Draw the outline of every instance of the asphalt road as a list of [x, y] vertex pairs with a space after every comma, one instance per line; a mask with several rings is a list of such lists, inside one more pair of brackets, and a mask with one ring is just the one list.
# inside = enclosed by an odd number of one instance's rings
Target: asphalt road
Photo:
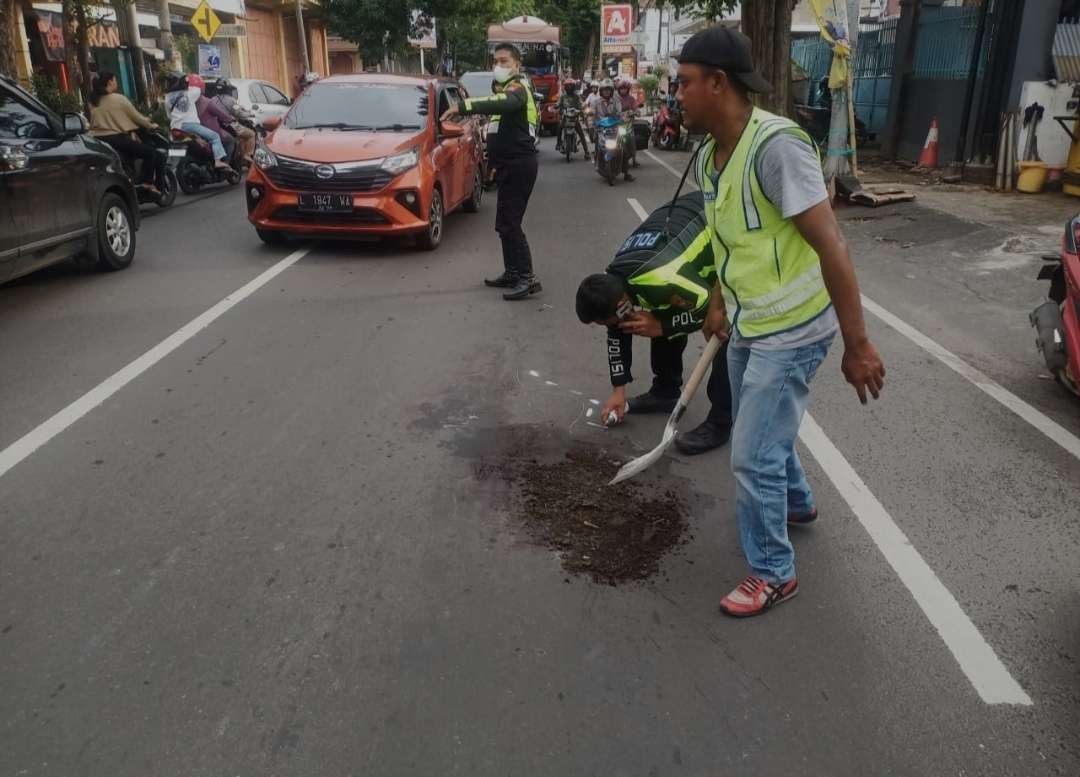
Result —
[[[646, 155], [637, 183], [609, 188], [582, 162], [564, 165], [547, 144], [527, 228], [546, 291], [524, 303], [508, 304], [478, 282], [499, 265], [492, 199], [477, 214], [451, 216], [444, 245], [434, 254], [396, 245], [316, 244], [266, 249], [246, 223], [238, 189], [145, 220], [132, 269], [105, 276], [60, 266], [0, 288], [0, 454], [19, 458], [0, 478], [0, 773], [7, 775], [642, 775], [1077, 775], [1080, 766], [1080, 460], [1068, 441], [1080, 435], [1080, 405], [1043, 376], [1025, 315], [1044, 293], [1035, 258], [1003, 250], [1010, 233], [917, 205], [843, 213], [866, 297], [1032, 408], [1027, 420], [877, 315], [867, 319], [888, 366], [887, 394], [864, 409], [840, 378], [838, 344], [816, 379], [804, 457], [823, 518], [796, 538], [802, 595], [761, 619], [734, 622], [717, 613], [718, 599], [743, 577], [726, 452], [662, 462], [652, 480], [678, 486], [692, 504], [690, 538], [649, 582], [607, 587], [564, 574], [556, 557], [524, 536], [508, 489], [478, 477], [477, 461], [503, 452], [510, 436], [552, 457], [576, 441], [623, 457], [652, 447], [663, 419], [644, 419], [608, 432], [586, 422], [587, 400], [607, 393], [602, 331], [579, 325], [572, 295], [582, 275], [601, 269], [639, 218], [629, 197], [651, 210], [673, 192], [676, 177]], [[25, 435], [105, 382], [106, 390], [31, 453]], [[281, 271], [256, 289], [234, 294], [275, 266]], [[149, 353], [119, 384], [111, 376]], [[704, 416], [702, 397], [686, 425]]]

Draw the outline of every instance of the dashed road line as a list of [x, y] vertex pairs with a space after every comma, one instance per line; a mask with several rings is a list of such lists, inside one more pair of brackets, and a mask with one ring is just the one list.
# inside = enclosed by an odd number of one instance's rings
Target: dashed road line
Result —
[[313, 249], [306, 247], [292, 253], [229, 295], [165, 339], [1, 451], [0, 456], [0, 478], [32, 454], [93, 410], [237, 305], [308, 254]]

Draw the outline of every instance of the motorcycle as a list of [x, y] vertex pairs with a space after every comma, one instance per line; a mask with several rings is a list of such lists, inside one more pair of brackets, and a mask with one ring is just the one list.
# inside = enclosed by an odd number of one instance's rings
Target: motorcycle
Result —
[[678, 107], [665, 102], [654, 118], [652, 130], [652, 142], [655, 147], [667, 151], [674, 150], [679, 147], [682, 133], [682, 123], [681, 112]]
[[1036, 346], [1044, 358], [1047, 368], [1056, 380], [1072, 393], [1080, 396], [1080, 214], [1072, 218], [1066, 228], [1060, 253], [1044, 256], [1046, 263], [1038, 274], [1039, 280], [1050, 280], [1048, 299], [1029, 314], [1030, 323], [1037, 330]]
[[626, 141], [627, 127], [619, 117], [608, 116], [597, 120], [597, 144], [595, 157], [597, 170], [610, 186], [614, 186], [616, 177], [623, 172], [624, 160], [626, 153]]
[[[134, 186], [139, 204], [153, 203], [162, 208], [171, 206], [177, 197], [178, 181], [172, 165], [171, 151], [173, 145], [165, 135], [155, 130], [142, 130], [138, 133], [143, 142], [153, 146], [157, 154], [164, 159], [164, 164], [160, 165], [161, 172], [157, 173], [153, 182], [157, 192], [140, 185]], [[133, 182], [139, 180], [143, 163], [141, 159], [130, 160], [124, 157], [124, 170]]]
[[563, 124], [561, 140], [561, 148], [565, 158], [565, 161], [569, 163], [578, 149], [578, 141], [577, 128], [581, 115], [581, 111], [574, 108], [566, 108], [563, 113]]
[[188, 195], [196, 194], [203, 186], [223, 182], [233, 186], [241, 181], [239, 145], [235, 143], [228, 168], [217, 168], [210, 144], [201, 138], [178, 129], [172, 129], [172, 137], [183, 151], [183, 156], [179, 158], [175, 173], [181, 191]]

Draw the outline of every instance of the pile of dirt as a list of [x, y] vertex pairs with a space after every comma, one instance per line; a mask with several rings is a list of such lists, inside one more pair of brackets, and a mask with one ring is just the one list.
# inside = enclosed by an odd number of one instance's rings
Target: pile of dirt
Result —
[[561, 461], [545, 462], [535, 458], [514, 458], [500, 463], [501, 474], [515, 485], [520, 501], [520, 514], [530, 535], [540, 544], [559, 552], [565, 569], [570, 573], [590, 575], [595, 582], [615, 585], [621, 582], [647, 579], [658, 572], [660, 559], [681, 543], [688, 525], [686, 504], [675, 492], [648, 487], [632, 480], [613, 486], [607, 485], [619, 466], [597, 448], [584, 446], [570, 450]]

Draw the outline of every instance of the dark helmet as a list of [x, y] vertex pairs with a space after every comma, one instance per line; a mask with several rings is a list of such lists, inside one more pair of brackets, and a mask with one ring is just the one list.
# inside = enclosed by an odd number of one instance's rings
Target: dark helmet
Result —
[[186, 74], [180, 73], [168, 73], [165, 79], [165, 88], [166, 92], [182, 91], [188, 89], [188, 82]]

